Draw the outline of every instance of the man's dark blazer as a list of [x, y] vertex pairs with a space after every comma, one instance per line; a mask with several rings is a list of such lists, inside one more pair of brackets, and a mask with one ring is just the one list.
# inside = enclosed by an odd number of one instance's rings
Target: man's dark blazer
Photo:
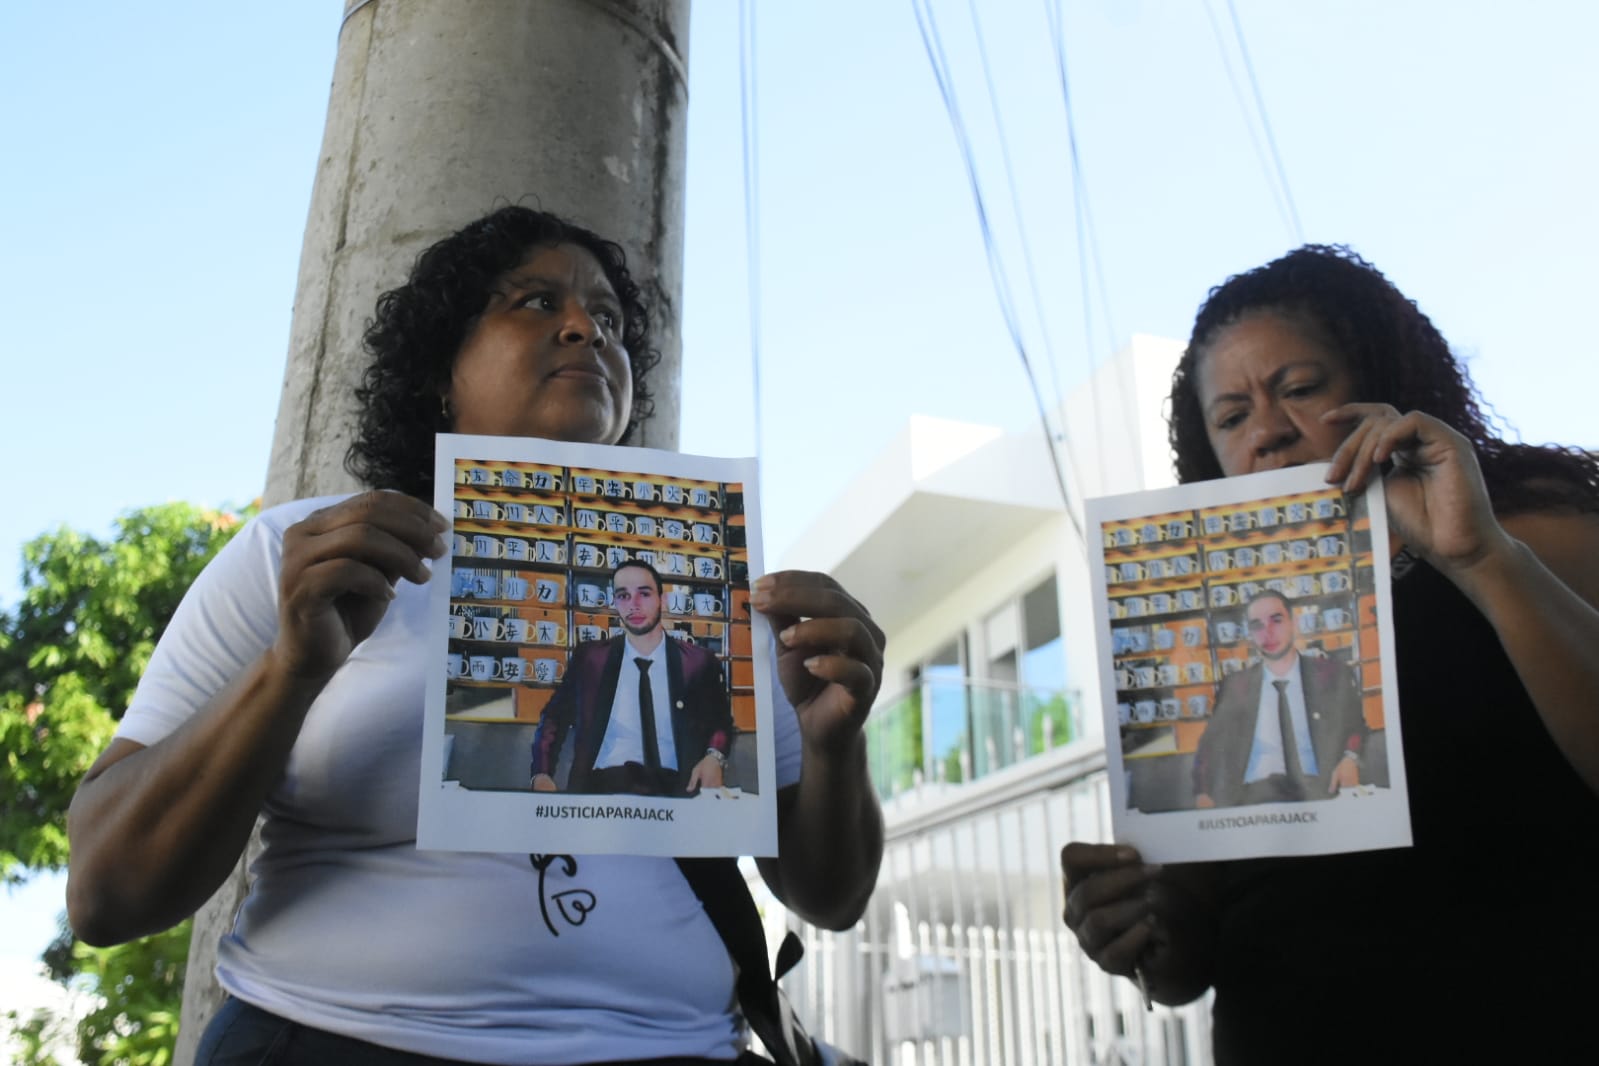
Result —
[[[1220, 685], [1212, 718], [1201, 738], [1194, 761], [1193, 776], [1195, 795], [1208, 794], [1219, 807], [1243, 804], [1244, 780], [1253, 746], [1265, 670], [1262, 663], [1224, 678]], [[1312, 745], [1316, 759], [1319, 783], [1306, 785], [1307, 799], [1327, 798], [1332, 771], [1346, 750], [1361, 753], [1367, 733], [1360, 696], [1349, 667], [1340, 661], [1300, 654], [1299, 662]]]
[[[531, 775], [548, 774], [552, 779], [568, 733], [575, 730], [573, 756], [566, 792], [585, 792], [607, 729], [627, 647], [625, 635], [582, 644], [573, 650], [562, 681], [541, 715], [532, 746]], [[670, 794], [684, 794], [692, 768], [713, 748], [725, 755], [730, 753], [733, 725], [729, 701], [718, 659], [706, 649], [666, 636], [667, 688], [678, 766]], [[656, 700], [661, 698], [658, 679], [651, 679]]]

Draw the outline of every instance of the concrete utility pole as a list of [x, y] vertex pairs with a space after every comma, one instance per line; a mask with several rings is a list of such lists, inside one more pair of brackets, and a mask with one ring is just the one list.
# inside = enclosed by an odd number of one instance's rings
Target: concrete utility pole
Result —
[[[285, 378], [264, 499], [267, 504], [354, 488], [341, 463], [353, 430], [352, 389], [365, 364], [359, 338], [378, 294], [402, 281], [419, 250], [474, 218], [508, 202], [555, 211], [620, 242], [654, 310], [655, 339], [664, 359], [651, 378], [657, 411], [638, 443], [672, 449], [678, 438], [680, 316], [689, 0], [345, 0], [327, 120], [301, 258]], [[222, 999], [212, 976], [217, 938], [229, 929], [246, 885], [243, 864], [196, 916], [176, 1063], [189, 1066], [200, 1033]]]

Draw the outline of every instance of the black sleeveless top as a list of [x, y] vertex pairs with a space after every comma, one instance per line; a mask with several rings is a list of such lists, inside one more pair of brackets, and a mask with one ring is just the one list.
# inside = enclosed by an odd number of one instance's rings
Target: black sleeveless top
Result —
[[1414, 841], [1413, 848], [1298, 859], [1275, 859], [1226, 864], [1216, 932], [1214, 1038], [1217, 1063], [1599, 1062], [1599, 1028], [1590, 999], [1599, 984], [1599, 804], [1554, 744], [1487, 621], [1451, 582], [1423, 562], [1393, 586], [1400, 707]]

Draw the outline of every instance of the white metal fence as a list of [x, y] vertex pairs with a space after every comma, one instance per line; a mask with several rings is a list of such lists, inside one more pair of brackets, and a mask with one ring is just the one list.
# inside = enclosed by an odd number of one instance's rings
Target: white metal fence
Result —
[[888, 841], [877, 889], [865, 919], [847, 933], [831, 934], [804, 927], [806, 959], [784, 983], [812, 1031], [873, 1063], [901, 1066], [1052, 1066], [1059, 1063], [1206, 1066], [1210, 1061], [1208, 1003], [1147, 1012], [1134, 985], [1105, 975], [1081, 953], [1061, 921], [1062, 897], [1059, 851], [1069, 840], [1107, 840], [1110, 828], [1102, 752], [1096, 744], [1080, 740], [966, 784], [936, 786], [896, 798], [887, 805]]

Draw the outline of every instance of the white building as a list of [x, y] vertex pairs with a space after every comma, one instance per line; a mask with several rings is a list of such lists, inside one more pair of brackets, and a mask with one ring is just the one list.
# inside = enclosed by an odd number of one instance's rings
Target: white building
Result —
[[[860, 474], [801, 538], [782, 565], [830, 572], [870, 608], [888, 636], [884, 687], [868, 725], [874, 779], [884, 799], [888, 849], [867, 917], [847, 934], [806, 933], [807, 959], [785, 983], [813, 1030], [873, 1063], [935, 1064], [1208, 1063], [1208, 1006], [1146, 1012], [1134, 985], [1105, 977], [1079, 950], [1063, 923], [1059, 849], [1070, 840], [1108, 840], [1110, 825], [1085, 544], [1063, 504], [1042, 429], [1011, 432], [917, 416]], [[1082, 497], [1171, 485], [1164, 407], [1180, 344], [1140, 335], [1065, 402], [1062, 460], [1078, 514]]]

